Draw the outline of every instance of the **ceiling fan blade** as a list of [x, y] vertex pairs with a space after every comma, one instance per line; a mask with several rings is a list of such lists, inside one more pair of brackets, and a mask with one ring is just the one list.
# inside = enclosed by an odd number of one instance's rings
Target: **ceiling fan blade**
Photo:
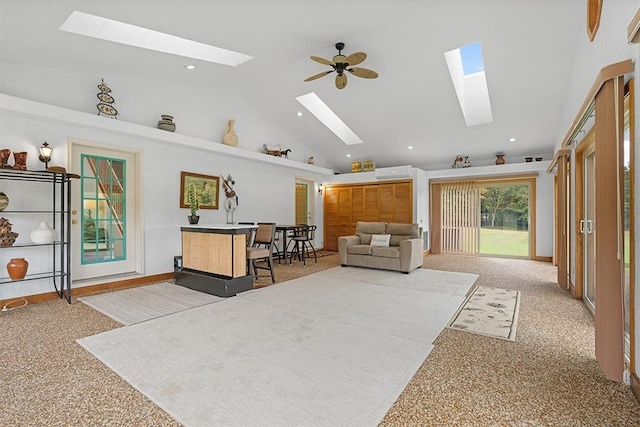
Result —
[[323, 72], [322, 72], [307, 78], [304, 81], [306, 82], [314, 80], [325, 76], [328, 74], [333, 72], [335, 70], [331, 70]]
[[335, 83], [337, 88], [339, 89], [343, 89], [347, 84], [347, 78], [345, 74], [339, 74], [336, 76]]
[[332, 62], [326, 59], [316, 56], [311, 56], [310, 58], [315, 61], [322, 64], [327, 65], [334, 65]]
[[367, 55], [363, 52], [356, 52], [348, 56], [346, 62], [350, 65], [356, 65], [362, 63], [367, 57]]
[[357, 67], [353, 67], [348, 69], [349, 72], [356, 76], [363, 78], [373, 79], [378, 77], [378, 73], [372, 70], [364, 68]]

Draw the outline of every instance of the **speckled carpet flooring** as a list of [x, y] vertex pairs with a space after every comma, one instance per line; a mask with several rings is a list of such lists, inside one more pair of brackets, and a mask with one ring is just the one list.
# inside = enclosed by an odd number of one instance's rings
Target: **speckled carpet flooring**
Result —
[[[381, 422], [382, 426], [640, 426], [640, 405], [628, 387], [605, 380], [594, 357], [594, 320], [582, 303], [573, 299], [555, 283], [555, 268], [548, 263], [492, 258], [472, 258], [430, 254], [425, 259], [424, 268], [480, 274], [476, 284], [521, 291], [517, 341], [513, 342], [447, 329], [436, 339], [434, 349]], [[0, 425], [13, 426], [178, 426], [177, 422], [83, 349], [75, 340], [119, 327], [119, 323], [75, 300], [70, 305], [61, 300], [32, 305], [0, 314]], [[318, 264], [296, 265], [276, 265], [276, 279], [280, 282], [337, 266], [338, 260], [337, 255], [318, 258]], [[256, 286], [279, 286], [261, 278]]]

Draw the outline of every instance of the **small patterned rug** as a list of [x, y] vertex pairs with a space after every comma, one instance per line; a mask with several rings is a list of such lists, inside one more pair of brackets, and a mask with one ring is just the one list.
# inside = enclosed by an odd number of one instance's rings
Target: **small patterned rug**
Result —
[[515, 341], [520, 299], [520, 291], [478, 286], [472, 292], [453, 318], [448, 327], [454, 329], [511, 341]]

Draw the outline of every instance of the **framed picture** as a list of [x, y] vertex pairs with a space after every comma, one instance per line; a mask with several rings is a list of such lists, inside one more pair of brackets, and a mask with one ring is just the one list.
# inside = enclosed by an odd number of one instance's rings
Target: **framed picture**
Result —
[[181, 171], [180, 192], [180, 208], [189, 208], [190, 205], [187, 199], [187, 194], [186, 190], [187, 186], [193, 183], [195, 186], [197, 196], [200, 202], [200, 209], [218, 209], [219, 203], [219, 177]]

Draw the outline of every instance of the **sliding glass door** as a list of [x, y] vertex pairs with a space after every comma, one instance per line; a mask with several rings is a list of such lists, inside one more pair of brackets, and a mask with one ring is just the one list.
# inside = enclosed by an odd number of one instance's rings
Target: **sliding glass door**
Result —
[[515, 184], [509, 183], [483, 185], [479, 188], [481, 203], [481, 221], [479, 254], [484, 255], [493, 255], [513, 257], [530, 257], [531, 238], [529, 230], [530, 216], [529, 218], [530, 190], [531, 185], [527, 183]]

